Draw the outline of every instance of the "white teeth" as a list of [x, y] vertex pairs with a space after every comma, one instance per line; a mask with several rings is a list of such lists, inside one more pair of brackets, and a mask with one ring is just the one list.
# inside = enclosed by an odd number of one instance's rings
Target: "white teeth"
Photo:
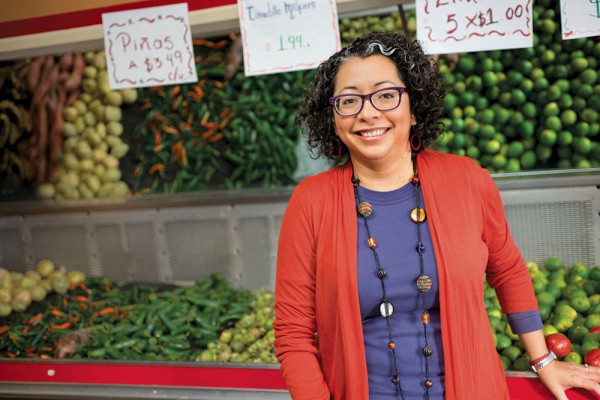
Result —
[[381, 134], [385, 133], [386, 129], [379, 129], [377, 130], [370, 131], [366, 132], [364, 131], [360, 134], [364, 137], [373, 137], [383, 135]]

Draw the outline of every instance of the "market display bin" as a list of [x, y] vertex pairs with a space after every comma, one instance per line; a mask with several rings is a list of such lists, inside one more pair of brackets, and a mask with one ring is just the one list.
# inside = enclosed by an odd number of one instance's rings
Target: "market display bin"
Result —
[[[159, 399], [234, 400], [288, 400], [290, 396], [285, 387], [278, 365], [246, 365], [154, 362], [112, 362], [28, 361], [5, 360], [0, 362], [0, 398], [25, 399], [142, 399]], [[553, 398], [533, 372], [506, 372], [506, 379], [512, 400], [546, 400]], [[567, 394], [571, 400], [595, 400], [594, 395], [581, 390], [569, 390]]]

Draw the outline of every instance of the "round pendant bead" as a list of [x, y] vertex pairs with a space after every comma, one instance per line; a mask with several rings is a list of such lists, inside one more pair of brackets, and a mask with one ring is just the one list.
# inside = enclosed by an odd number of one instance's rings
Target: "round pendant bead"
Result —
[[418, 175], [413, 175], [412, 180], [411, 178], [411, 183], [415, 184], [415, 185], [420, 183], [420, 179], [419, 179]]
[[382, 317], [387, 318], [391, 316], [393, 314], [394, 308], [391, 302], [382, 302], [380, 306], [380, 315], [381, 313]]
[[388, 348], [392, 350], [396, 349], [396, 343], [392, 341], [391, 340], [388, 344]]
[[387, 273], [384, 269], [380, 268], [377, 270], [377, 274], [378, 278], [383, 279], [385, 276], [386, 278]]
[[399, 384], [399, 380], [398, 375], [394, 374], [391, 379], [392, 383], [396, 385], [398, 385]]
[[421, 320], [423, 324], [429, 324], [430, 322], [430, 313], [428, 312], [423, 312], [421, 316]]
[[433, 349], [428, 345], [426, 345], [423, 349], [423, 353], [425, 357], [428, 357], [432, 355], [433, 353]]
[[369, 238], [367, 242], [369, 247], [372, 249], [376, 248], [377, 246], [377, 240], [374, 238]]
[[426, 379], [424, 383], [427, 388], [431, 388], [433, 385], [433, 381], [430, 379]]
[[367, 217], [371, 215], [373, 211], [372, 205], [368, 202], [360, 202], [358, 205], [358, 210], [361, 215], [365, 217]]
[[432, 285], [432, 281], [430, 277], [426, 275], [420, 275], [417, 279], [416, 284], [420, 291], [423, 292], [429, 291]]
[[421, 223], [425, 221], [426, 219], [426, 213], [424, 209], [422, 208], [415, 208], [411, 210], [410, 216], [411, 220], [415, 223]]

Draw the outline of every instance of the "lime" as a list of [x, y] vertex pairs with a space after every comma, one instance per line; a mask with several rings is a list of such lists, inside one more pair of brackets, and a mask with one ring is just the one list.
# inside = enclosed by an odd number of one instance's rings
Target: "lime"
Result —
[[562, 93], [565, 93], [569, 91], [570, 89], [570, 81], [566, 79], [558, 79], [554, 84], [560, 88]]
[[522, 58], [518, 60], [516, 66], [519, 71], [524, 75], [529, 75], [532, 73], [533, 69], [533, 63], [527, 59], [526, 58]]
[[493, 157], [492, 162], [492, 166], [498, 170], [502, 169], [506, 166], [507, 162], [507, 160], [505, 156], [501, 154], [497, 154]]
[[468, 146], [466, 150], [466, 155], [471, 158], [474, 159], [478, 159], [480, 155], [480, 151], [478, 147], [474, 146]]
[[562, 269], [564, 267], [563, 263], [561, 259], [557, 257], [548, 257], [544, 262], [544, 268], [549, 271], [552, 272], [558, 271]]
[[545, 18], [544, 20], [543, 18], [540, 28], [541, 32], [546, 35], [552, 35], [556, 32], [557, 28], [557, 26], [555, 22], [550, 18]]
[[576, 95], [581, 98], [586, 99], [590, 97], [594, 94], [594, 89], [592, 85], [590, 84], [583, 84], [576, 90]]
[[561, 119], [557, 116], [550, 116], [546, 118], [545, 124], [546, 128], [547, 128], [555, 132], [556, 132], [562, 129], [562, 124]]
[[469, 104], [464, 107], [463, 112], [465, 118], [471, 117], [472, 119], [477, 114], [477, 110], [473, 105]]
[[600, 266], [596, 266], [592, 268], [591, 268], [589, 272], [589, 278], [592, 280], [596, 281], [600, 281]]
[[465, 135], [461, 133], [455, 133], [449, 145], [451, 149], [461, 149], [465, 147], [466, 141], [466, 135]]
[[529, 363], [529, 359], [525, 356], [521, 356], [514, 361], [512, 365], [512, 370], [519, 371], [526, 371], [531, 372], [531, 368]]
[[548, 117], [551, 116], [558, 116], [560, 113], [560, 107], [559, 107], [557, 102], [548, 102], [544, 107], [543, 111], [544, 115]]
[[530, 151], [527, 151], [522, 155], [520, 159], [522, 168], [526, 170], [534, 168], [537, 162], [537, 157], [534, 151], [528, 150]]
[[[547, 146], [553, 146], [557, 139], [557, 134], [555, 130], [549, 129], [544, 129], [540, 132], [539, 137], [539, 142]], [[540, 159], [544, 159], [544, 157], [540, 157]]]
[[528, 120], [521, 122], [520, 129], [520, 136], [523, 138], [532, 138], [535, 132], [535, 125], [533, 121]]
[[549, 305], [543, 304], [539, 304], [539, 310], [542, 321], [546, 321], [550, 317], [552, 309]]
[[547, 89], [549, 86], [549, 81], [544, 77], [538, 77], [533, 80], [534, 84], [534, 89], [537, 91], [541, 91]]
[[548, 146], [542, 144], [538, 144], [535, 149], [536, 153], [537, 159], [543, 162], [548, 161], [552, 155], [552, 148]]
[[559, 100], [559, 107], [562, 109], [567, 109], [572, 107], [573, 103], [573, 97], [568, 93], [563, 93], [563, 94]]
[[545, 73], [544, 69], [538, 67], [534, 67], [531, 72], [531, 79], [535, 80], [536, 79], [545, 77]]
[[575, 162], [574, 163], [574, 168], [579, 169], [585, 169], [590, 168], [592, 167], [592, 163], [588, 160], [586, 159], [582, 159]]
[[494, 87], [498, 84], [498, 79], [496, 75], [493, 71], [489, 70], [487, 70], [483, 73], [482, 80], [483, 84], [487, 87]]
[[588, 278], [589, 276], [590, 270], [583, 264], [579, 263], [575, 263], [568, 269], [567, 274], [569, 276], [573, 276], [575, 275], [580, 276], [584, 278]]
[[457, 65], [457, 69], [464, 74], [468, 76], [468, 75], [472, 75], [475, 70], [476, 62], [475, 58], [472, 55], [468, 54], [463, 54], [459, 59]]
[[590, 127], [588, 123], [584, 122], [578, 122], [575, 126], [573, 131], [575, 136], [582, 137], [584, 137], [588, 135], [590, 131]]
[[518, 357], [522, 355], [522, 350], [514, 345], [510, 345], [502, 349], [501, 354], [502, 355], [508, 358], [509, 360], [514, 362]]
[[589, 332], [588, 328], [583, 325], [579, 324], [575, 325], [574, 325], [567, 331], [567, 335], [572, 342], [582, 344], [585, 336], [585, 335], [589, 333]]
[[471, 75], [467, 78], [466, 83], [467, 87], [470, 91], [479, 93], [482, 90], [483, 86], [483, 82], [481, 77], [477, 75]]
[[[600, 283], [595, 281], [589, 280], [583, 284], [583, 288], [587, 295], [590, 296], [595, 295], [599, 290]], [[588, 297], [590, 301], [590, 308], [592, 304], [592, 300]]]
[[[562, 112], [560, 116], [561, 121], [563, 125], [568, 126], [574, 125], [577, 121], [577, 114], [573, 110], [567, 109]], [[587, 121], [585, 122], [589, 122], [591, 121]]]
[[576, 153], [583, 155], [588, 154], [592, 149], [592, 142], [589, 138], [585, 137], [578, 137], [574, 139], [573, 143], [573, 147]]
[[566, 356], [562, 359], [562, 361], [575, 363], [578, 364], [582, 364], [582, 357], [579, 353], [572, 351]]
[[518, 88], [516, 88], [512, 90], [511, 95], [511, 100], [512, 104], [519, 106], [525, 103], [527, 99], [527, 97], [524, 91]]
[[588, 340], [581, 344], [581, 353], [585, 355], [589, 351], [594, 349], [598, 349], [600, 345], [600, 341], [596, 340]]
[[509, 144], [507, 155], [509, 158], [520, 157], [524, 152], [524, 147], [522, 143], [518, 141], [514, 141]]
[[592, 313], [587, 316], [585, 326], [589, 329], [598, 326], [600, 326], [600, 314], [598, 313]]
[[502, 107], [496, 107], [494, 110], [495, 115], [494, 116], [494, 122], [498, 124], [503, 125], [508, 122], [511, 116], [511, 112], [507, 109]]
[[[554, 51], [550, 50], [546, 50], [541, 54], [540, 59], [543, 65], [544, 64], [548, 65], [553, 63], [556, 59], [556, 55]], [[554, 20], [549, 22], [555, 26]], [[548, 21], [550, 20], [546, 20], [544, 22]]]
[[591, 85], [595, 84], [598, 78], [598, 74], [596, 70], [591, 68], [584, 70], [579, 76], [583, 84], [587, 85]]
[[478, 110], [483, 110], [487, 108], [489, 104], [489, 102], [486, 97], [480, 96], [475, 99], [473, 104], [477, 111]]
[[539, 293], [535, 296], [539, 304], [544, 304], [553, 307], [556, 302], [556, 297], [548, 291], [544, 291], [544, 292]]
[[570, 301], [572, 306], [577, 312], [581, 313], [585, 313], [590, 309], [591, 305], [590, 300], [586, 297], [588, 296], [579, 295], [581, 296], [576, 296], [572, 297]]
[[598, 121], [598, 113], [595, 109], [589, 108], [585, 108], [580, 114], [582, 120], [590, 124], [594, 123]]
[[573, 325], [573, 321], [569, 316], [558, 314], [557, 314], [552, 317], [551, 321], [552, 325], [554, 325], [560, 333], [566, 333]]
[[573, 104], [571, 108], [576, 112], [580, 112], [586, 108], [587, 106], [587, 99], [586, 99], [579, 97], [575, 97], [573, 100]]
[[559, 333], [558, 329], [554, 326], [550, 324], [544, 324], [543, 327], [543, 333], [545, 337], [553, 333]]
[[577, 57], [579, 58], [574, 58], [571, 62], [571, 67], [574, 72], [579, 73], [587, 69], [589, 65], [588, 61], [586, 58], [582, 57]]
[[569, 131], [563, 130], [558, 133], [557, 141], [560, 146], [566, 146], [570, 145], [573, 141], [573, 136], [571, 132]]
[[501, 143], [497, 140], [493, 139], [489, 141], [488, 142], [485, 147], [485, 152], [489, 154], [496, 154], [500, 149], [501, 147]]
[[546, 292], [547, 292], [553, 295], [555, 299], [559, 298], [561, 295], [561, 287], [560, 287], [554, 283], [550, 282], [546, 285]]
[[500, 351], [512, 345], [512, 341], [511, 340], [507, 335], [502, 333], [495, 334], [497, 339], [496, 342], [496, 349]]
[[514, 341], [518, 341], [519, 340], [519, 336], [513, 332], [509, 324], [507, 324], [505, 328], [504, 332], [510, 339]]
[[489, 109], [485, 109], [478, 112], [478, 118], [482, 123], [487, 124], [492, 124], [494, 121], [494, 117], [495, 113], [492, 109], [488, 108]]
[[444, 107], [446, 111], [449, 111], [453, 109], [457, 104], [457, 100], [456, 96], [452, 93], [449, 93], [445, 96], [444, 101]]
[[463, 112], [461, 108], [459, 107], [455, 107], [450, 111], [448, 116], [452, 119], [459, 119], [463, 118]]
[[[573, 307], [566, 303], [560, 303], [555, 306], [553, 310], [553, 315], [556, 316], [563, 316], [567, 317], [572, 321], [573, 321], [577, 318], [578, 314], [576, 310]], [[560, 331], [560, 329], [555, 323], [554, 325], [558, 327]]]
[[503, 369], [505, 371], [511, 370], [512, 368], [512, 364], [508, 358], [502, 355], [499, 356], [502, 363]]
[[562, 94], [562, 91], [559, 85], [555, 84], [553, 84], [548, 88], [547, 93], [547, 98], [553, 101], [559, 100]]

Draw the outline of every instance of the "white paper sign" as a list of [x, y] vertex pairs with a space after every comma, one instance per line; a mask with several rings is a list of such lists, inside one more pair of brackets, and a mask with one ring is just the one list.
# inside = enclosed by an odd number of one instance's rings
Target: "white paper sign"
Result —
[[561, 12], [562, 35], [563, 39], [571, 39], [594, 36], [600, 35], [600, 0], [561, 0], [560, 4]]
[[341, 48], [337, 12], [336, 0], [238, 0], [238, 9], [243, 47], [245, 70], [246, 76], [274, 73], [315, 68], [324, 60]]
[[132, 87], [168, 85], [179, 83], [197, 82], [197, 78], [191, 33], [189, 26], [187, 3], [102, 14], [107, 65], [111, 90]]
[[529, 47], [533, 46], [532, 9], [532, 0], [481, 0], [477, 1], [437, 0], [416, 0], [417, 16], [417, 37], [421, 41], [426, 52], [430, 54], [455, 53], [465, 52]]

